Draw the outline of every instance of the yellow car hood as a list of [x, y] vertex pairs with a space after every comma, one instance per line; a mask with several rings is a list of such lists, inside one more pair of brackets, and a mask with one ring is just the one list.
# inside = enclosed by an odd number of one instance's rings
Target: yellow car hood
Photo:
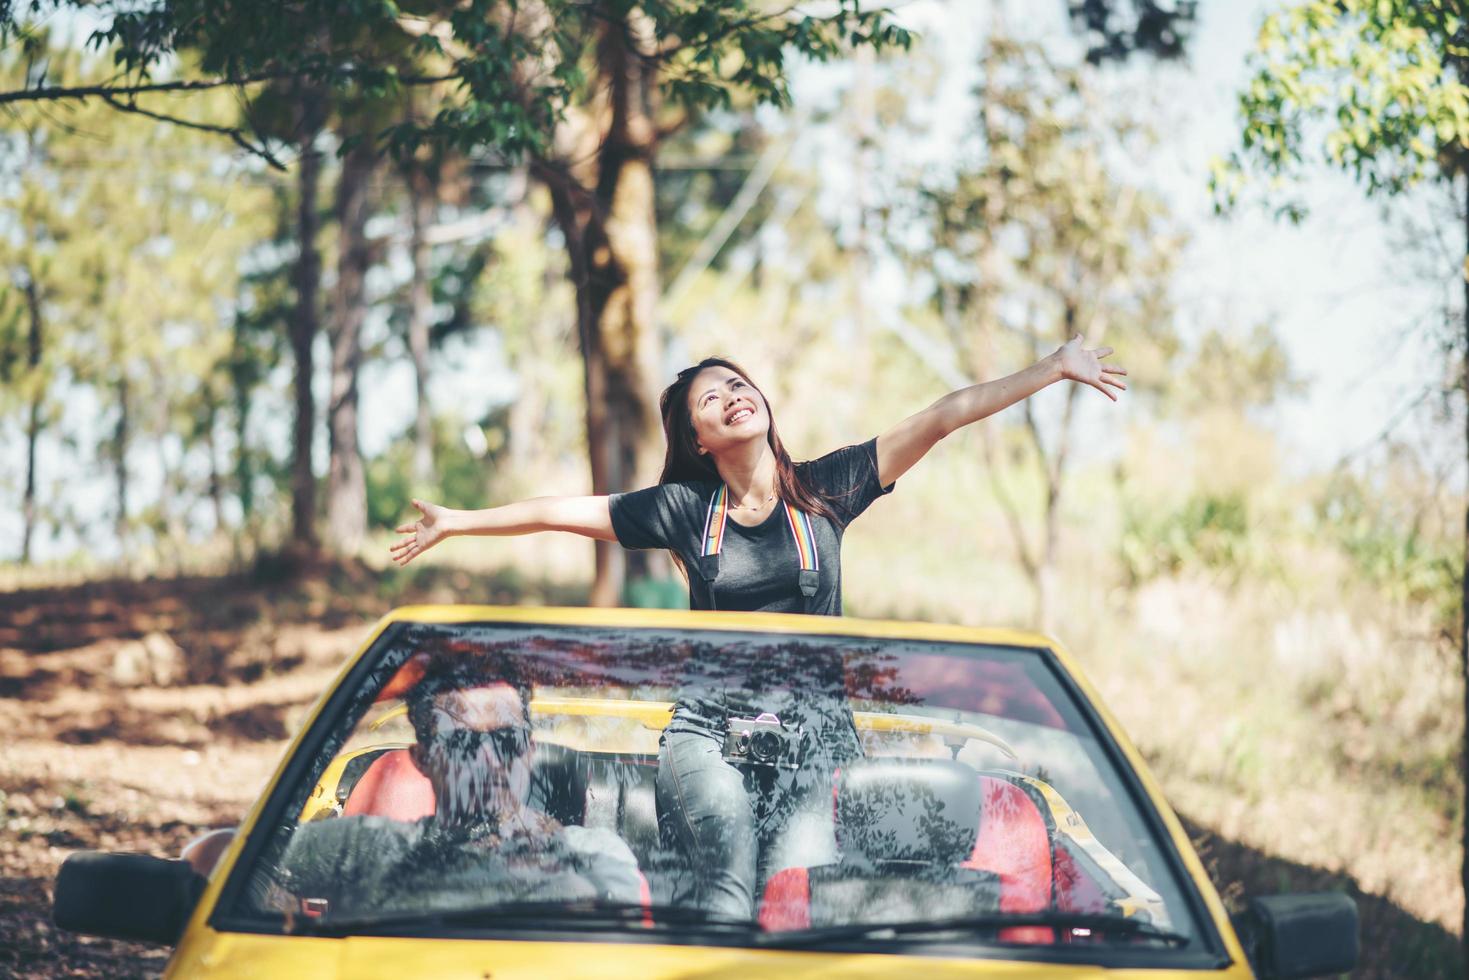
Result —
[[[167, 976], [229, 979], [254, 977], [371, 980], [407, 980], [422, 977], [473, 980], [537, 980], [583, 976], [635, 980], [697, 977], [701, 980], [748, 980], [752, 977], [886, 977], [921, 974], [925, 980], [968, 977], [1079, 980], [1104, 977], [1163, 980], [1201, 976], [1197, 971], [1122, 969], [976, 958], [966, 959], [844, 953], [774, 951], [702, 946], [676, 946], [635, 943], [531, 942], [364, 937], [339, 939], [223, 934], [208, 929], [197, 932], [172, 961]], [[1248, 969], [1237, 963], [1233, 968], [1207, 974], [1221, 978], [1250, 978]]]

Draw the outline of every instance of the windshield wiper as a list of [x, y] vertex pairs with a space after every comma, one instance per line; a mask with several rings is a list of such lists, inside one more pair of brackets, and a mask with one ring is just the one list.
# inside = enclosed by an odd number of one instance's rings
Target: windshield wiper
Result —
[[553, 928], [561, 924], [621, 928], [665, 928], [672, 927], [756, 934], [760, 929], [753, 920], [720, 916], [699, 909], [679, 906], [644, 906], [639, 903], [580, 901], [537, 901], [533, 902], [506, 902], [451, 909], [398, 910], [385, 914], [345, 918], [328, 916], [322, 919], [295, 920], [295, 932], [321, 936], [374, 935], [410, 933], [441, 928], [507, 925]]
[[1189, 937], [1159, 928], [1143, 920], [1116, 915], [1084, 913], [1048, 912], [1044, 913], [998, 914], [889, 922], [856, 923], [777, 932], [762, 937], [760, 945], [771, 947], [808, 947], [856, 939], [877, 939], [951, 932], [974, 933], [995, 933], [1013, 927], [1047, 927], [1059, 929], [1089, 930], [1094, 934], [1139, 937], [1178, 947], [1187, 946], [1191, 941]]

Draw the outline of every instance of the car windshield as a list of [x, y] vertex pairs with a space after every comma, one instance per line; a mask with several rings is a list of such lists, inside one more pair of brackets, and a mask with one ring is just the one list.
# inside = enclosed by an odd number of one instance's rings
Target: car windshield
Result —
[[813, 943], [832, 939], [971, 942], [991, 946], [1096, 946], [1143, 951], [1200, 948], [1196, 893], [1186, 891], [1176, 855], [1113, 760], [1121, 759], [1047, 650], [965, 643], [730, 630], [406, 623], [389, 627], [333, 697], [286, 771], [232, 878], [225, 912], [294, 932], [464, 935], [466, 930], [545, 929], [563, 919], [638, 930], [705, 930], [711, 941]]

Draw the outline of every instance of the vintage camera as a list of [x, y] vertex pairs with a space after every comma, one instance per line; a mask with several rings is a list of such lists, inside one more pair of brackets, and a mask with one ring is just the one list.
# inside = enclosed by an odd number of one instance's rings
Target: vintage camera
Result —
[[727, 722], [727, 732], [723, 748], [723, 759], [731, 764], [796, 768], [796, 741], [799, 733], [788, 730], [776, 715], [766, 712], [752, 719], [731, 717]]

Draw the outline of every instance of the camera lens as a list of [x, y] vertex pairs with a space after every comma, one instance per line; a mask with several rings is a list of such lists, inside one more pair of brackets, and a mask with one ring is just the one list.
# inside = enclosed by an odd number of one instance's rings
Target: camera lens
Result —
[[781, 742], [779, 735], [772, 731], [765, 730], [754, 733], [750, 739], [750, 753], [751, 757], [762, 762], [770, 762], [776, 760], [780, 754]]

